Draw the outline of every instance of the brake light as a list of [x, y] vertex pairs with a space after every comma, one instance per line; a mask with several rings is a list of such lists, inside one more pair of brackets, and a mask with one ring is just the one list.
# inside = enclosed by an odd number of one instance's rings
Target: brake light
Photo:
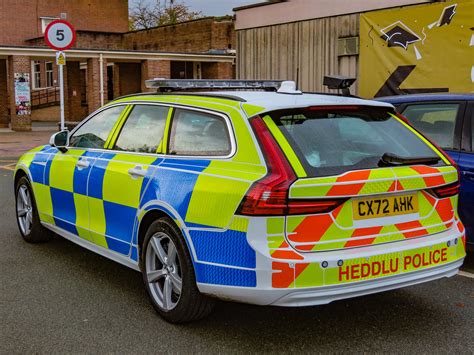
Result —
[[333, 105], [331, 106], [311, 106], [307, 108], [308, 110], [313, 111], [328, 111], [335, 110], [339, 111], [344, 110], [357, 110], [361, 108], [361, 106], [355, 105]]
[[430, 190], [434, 196], [435, 195], [438, 198], [445, 198], [453, 196], [458, 195], [460, 190], [460, 184], [458, 180], [457, 182], [447, 185], [446, 185], [436, 188]]
[[253, 184], [241, 203], [237, 213], [244, 215], [262, 216], [269, 215], [280, 215], [299, 214], [320, 213], [329, 212], [345, 201], [347, 199], [325, 200], [289, 200], [288, 196], [290, 187], [297, 178], [287, 159], [263, 121], [260, 117], [250, 119], [250, 123], [259, 142], [268, 168], [268, 172], [266, 176]]

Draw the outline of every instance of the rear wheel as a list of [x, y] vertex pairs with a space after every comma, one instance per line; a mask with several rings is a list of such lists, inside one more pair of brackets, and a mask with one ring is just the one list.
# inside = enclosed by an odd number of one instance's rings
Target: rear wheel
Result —
[[49, 241], [53, 233], [41, 225], [36, 204], [30, 182], [24, 175], [17, 183], [15, 191], [16, 193], [16, 213], [18, 226], [21, 234], [25, 241], [32, 243], [37, 243]]
[[167, 321], [173, 323], [183, 323], [204, 318], [212, 311], [214, 304], [213, 300], [201, 294], [197, 288], [192, 260], [181, 233], [174, 223], [168, 218], [161, 218], [150, 225], [146, 234], [143, 246], [141, 259], [144, 283], [150, 297], [152, 304], [157, 312]]

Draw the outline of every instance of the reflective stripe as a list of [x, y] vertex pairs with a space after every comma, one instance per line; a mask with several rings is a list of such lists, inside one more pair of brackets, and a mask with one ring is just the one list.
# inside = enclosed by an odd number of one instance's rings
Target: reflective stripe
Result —
[[172, 107], [170, 107], [167, 117], [165, 126], [163, 138], [159, 145], [157, 149], [157, 153], [160, 154], [167, 154], [168, 150], [169, 139], [169, 135], [171, 127], [171, 123], [172, 119], [175, 109]]
[[296, 155], [293, 149], [290, 145], [287, 140], [271, 118], [269, 115], [263, 117], [263, 119], [268, 128], [277, 142], [295, 171], [297, 177], [302, 178], [307, 177], [306, 172], [300, 161]]
[[452, 165], [451, 164], [447, 158], [429, 141], [418, 132], [411, 126], [395, 115], [391, 113], [389, 114], [400, 122], [419, 138], [433, 150], [435, 151], [438, 156], [442, 159], [445, 164], [450, 165]]
[[114, 146], [118, 136], [125, 122], [129, 115], [129, 114], [133, 108], [133, 105], [127, 105], [127, 106], [122, 112], [115, 124], [104, 145], [104, 149], [113, 149]]

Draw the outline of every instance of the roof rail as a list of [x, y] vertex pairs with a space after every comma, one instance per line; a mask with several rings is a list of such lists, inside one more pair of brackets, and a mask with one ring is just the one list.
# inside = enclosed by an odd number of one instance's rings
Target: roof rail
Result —
[[255, 90], [274, 91], [278, 91], [284, 81], [276, 80], [230, 80], [182, 79], [170, 79], [172, 80], [156, 78], [157, 79], [147, 80], [145, 82], [146, 87], [152, 89], [156, 89], [161, 92], [174, 91], [199, 90]]

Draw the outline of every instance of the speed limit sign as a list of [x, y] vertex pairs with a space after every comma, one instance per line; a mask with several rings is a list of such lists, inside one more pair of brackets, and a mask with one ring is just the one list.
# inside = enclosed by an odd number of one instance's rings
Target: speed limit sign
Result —
[[66, 50], [72, 47], [76, 39], [76, 33], [74, 29], [70, 23], [64, 20], [55, 20], [48, 25], [45, 31], [45, 40], [48, 46], [53, 49], [61, 51]]
[[62, 51], [66, 50], [72, 47], [76, 39], [76, 33], [72, 25], [68, 22], [64, 20], [55, 20], [46, 27], [45, 34], [45, 40], [48, 46], [53, 49], [59, 51], [56, 55], [57, 59], [60, 94], [60, 114], [61, 130], [65, 130], [64, 98], [64, 79], [63, 68], [65, 64], [65, 55]]

